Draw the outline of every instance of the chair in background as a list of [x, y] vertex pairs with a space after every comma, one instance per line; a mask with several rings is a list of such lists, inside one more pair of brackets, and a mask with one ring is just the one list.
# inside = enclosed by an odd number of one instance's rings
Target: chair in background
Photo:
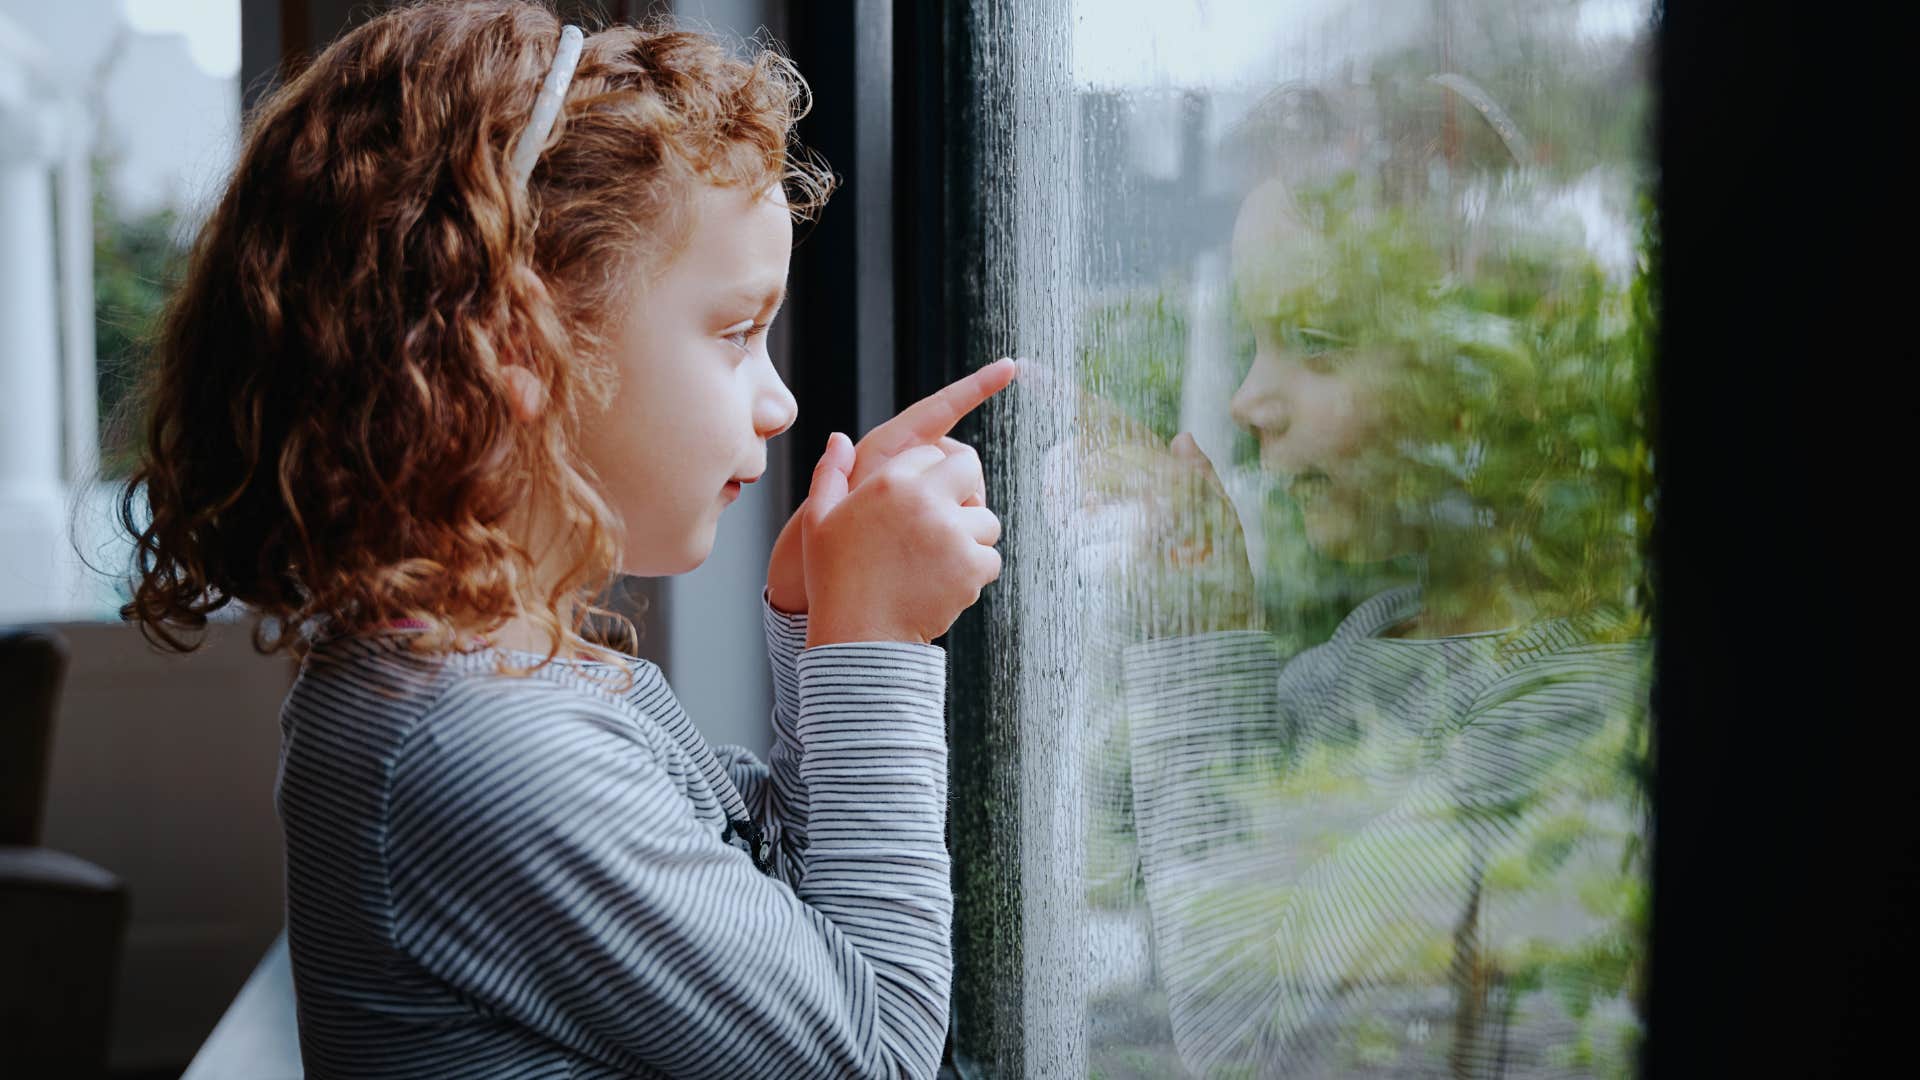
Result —
[[70, 651], [59, 633], [44, 627], [0, 627], [0, 1075], [88, 1077], [105, 1071], [113, 1000], [129, 906], [128, 890], [115, 874], [76, 856], [40, 846], [55, 712]]

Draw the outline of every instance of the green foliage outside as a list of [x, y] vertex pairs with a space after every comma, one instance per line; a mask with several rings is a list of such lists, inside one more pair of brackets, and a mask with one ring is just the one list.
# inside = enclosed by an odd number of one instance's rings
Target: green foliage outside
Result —
[[114, 199], [108, 174], [109, 162], [96, 158], [93, 170], [93, 265], [98, 407], [101, 424], [101, 471], [104, 478], [115, 479], [128, 475], [138, 457], [137, 444], [141, 416], [122, 409], [137, 402], [135, 390], [147, 367], [150, 342], [158, 318], [180, 272], [184, 252], [175, 240], [179, 217], [170, 207], [138, 216], [125, 214]]

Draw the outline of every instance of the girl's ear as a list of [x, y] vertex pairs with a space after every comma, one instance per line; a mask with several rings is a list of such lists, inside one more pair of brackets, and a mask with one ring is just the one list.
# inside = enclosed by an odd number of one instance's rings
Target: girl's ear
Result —
[[531, 423], [539, 417], [546, 403], [546, 390], [539, 377], [525, 366], [517, 363], [508, 363], [503, 366], [503, 374], [508, 386], [509, 405], [516, 419], [523, 423]]

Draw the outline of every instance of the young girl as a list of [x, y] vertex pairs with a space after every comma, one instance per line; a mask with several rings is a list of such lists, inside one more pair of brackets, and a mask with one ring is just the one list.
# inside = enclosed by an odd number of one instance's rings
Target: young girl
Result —
[[138, 537], [139, 582], [125, 615], [175, 649], [216, 609], [237, 600], [267, 616], [258, 644], [305, 658], [285, 706], [277, 804], [286, 831], [287, 925], [308, 1076], [932, 1076], [942, 1052], [950, 979], [943, 654], [930, 644], [1000, 571], [977, 455], [944, 433], [1013, 376], [1011, 362], [995, 363], [885, 424], [856, 446], [834, 435], [770, 565], [766, 633], [775, 687], [771, 762], [702, 740], [656, 668], [609, 647], [633, 640], [586, 621], [615, 573], [671, 575], [703, 562], [723, 508], [764, 470], [767, 442], [792, 424], [796, 404], [770, 364], [764, 337], [784, 294], [793, 217], [818, 209], [831, 178], [788, 145], [806, 90], [787, 62], [769, 51], [741, 61], [708, 37], [661, 27], [579, 33], [530, 3], [495, 1], [408, 6], [351, 30], [259, 109], [224, 197], [200, 236], [159, 340], [145, 459], [126, 489], [125, 520]]

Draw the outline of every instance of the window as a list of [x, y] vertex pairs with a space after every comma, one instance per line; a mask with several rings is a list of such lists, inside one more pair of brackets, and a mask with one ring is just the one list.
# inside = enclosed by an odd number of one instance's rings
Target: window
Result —
[[1646, 974], [1649, 656], [1645, 554], [1654, 503], [1646, 411], [1659, 256], [1651, 190], [1651, 12], [1632, 2], [1452, 4], [972, 4], [946, 27], [963, 135], [947, 159], [954, 245], [983, 269], [957, 287], [954, 339], [966, 356], [1026, 356], [1029, 373], [976, 431], [1008, 529], [1006, 575], [955, 641], [956, 1061], [968, 1075], [1612, 1076], [1635, 1072]]

